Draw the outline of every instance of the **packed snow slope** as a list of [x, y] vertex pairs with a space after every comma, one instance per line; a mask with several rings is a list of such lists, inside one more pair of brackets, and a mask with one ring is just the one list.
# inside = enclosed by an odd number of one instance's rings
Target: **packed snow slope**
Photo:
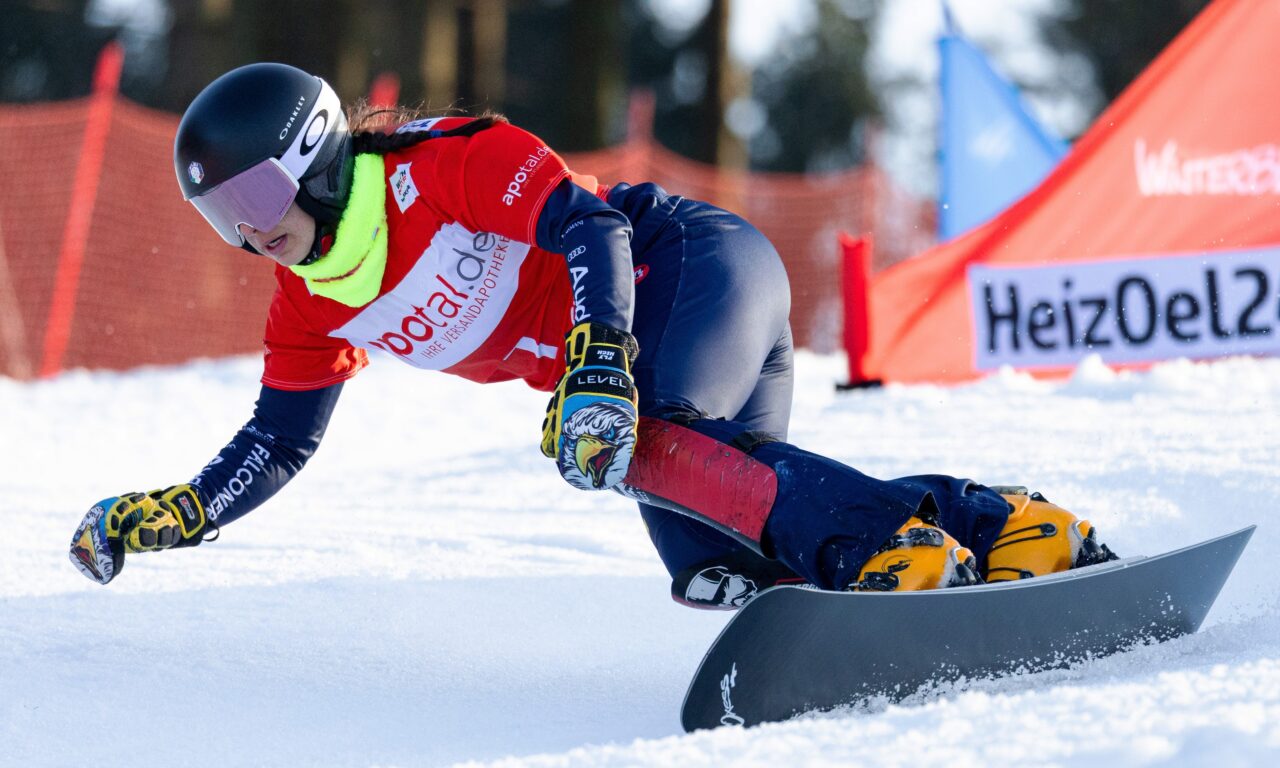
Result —
[[[677, 715], [687, 681], [728, 615], [686, 609], [668, 599], [668, 581], [632, 505], [618, 496], [572, 491], [536, 448], [545, 396], [516, 384], [482, 387], [383, 361], [348, 384], [322, 448], [303, 473], [275, 499], [197, 549], [132, 557], [108, 588], [89, 583], [67, 560], [68, 541], [82, 513], [104, 496], [187, 481], [250, 415], [260, 362], [244, 359], [124, 373], [73, 373], [35, 384], [0, 380], [0, 757], [2, 765], [666, 766], [967, 765], [1275, 765], [1280, 758], [1280, 469], [1280, 360], [1164, 364], [1144, 373], [1117, 373], [1088, 361], [1068, 380], [1047, 383], [1009, 372], [959, 387], [911, 386], [836, 395], [840, 359], [800, 356], [792, 441], [883, 477], [939, 471], [992, 483], [1024, 483], [1091, 519], [1119, 554], [1155, 554], [1257, 522], [1257, 533], [1200, 634], [1062, 670], [921, 692], [903, 704], [880, 703], [758, 728], [680, 734]], [[909, 655], [913, 638], [887, 626], [883, 633]]]

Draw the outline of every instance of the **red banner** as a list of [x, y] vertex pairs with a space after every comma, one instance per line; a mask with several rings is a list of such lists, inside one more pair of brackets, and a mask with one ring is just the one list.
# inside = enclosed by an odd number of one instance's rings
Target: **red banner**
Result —
[[1280, 284], [1280, 107], [1275, 95], [1274, 72], [1280, 65], [1280, 49], [1271, 37], [1280, 26], [1280, 4], [1269, 0], [1218, 0], [1205, 10], [1098, 119], [1045, 182], [985, 226], [876, 275], [871, 290], [871, 343], [867, 375], [898, 381], [966, 379], [1005, 365], [1050, 372], [1068, 370], [1084, 356], [1097, 353], [1110, 363], [1133, 364], [1183, 356], [1195, 358], [1280, 352], [1280, 317], [1276, 286]]

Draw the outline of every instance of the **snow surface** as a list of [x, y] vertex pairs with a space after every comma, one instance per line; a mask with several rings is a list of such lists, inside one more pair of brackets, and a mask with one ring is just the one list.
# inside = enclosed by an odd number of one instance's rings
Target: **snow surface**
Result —
[[728, 615], [682, 608], [668, 598], [668, 581], [630, 504], [617, 496], [572, 491], [536, 449], [544, 396], [515, 384], [484, 387], [383, 362], [348, 384], [324, 445], [305, 472], [268, 505], [226, 529], [220, 541], [191, 550], [131, 557], [122, 575], [106, 589], [86, 581], [66, 559], [70, 534], [84, 511], [101, 497], [190, 478], [249, 415], [261, 363], [247, 358], [125, 373], [73, 373], [32, 385], [0, 379], [0, 515], [7, 555], [0, 559], [0, 765], [473, 765], [592, 766], [1049, 765], [1254, 766], [1280, 761], [1280, 581], [1276, 577], [1280, 360], [1164, 363], [1146, 373], [1118, 373], [1089, 360], [1069, 380], [1046, 382], [1010, 372], [960, 387], [911, 386], [836, 395], [841, 359], [800, 355], [793, 441], [881, 476], [943, 471], [992, 483], [1025, 483], [1092, 520], [1120, 554], [1157, 553], [1258, 522], [1260, 528], [1199, 634], [1062, 670], [924, 691], [902, 704], [881, 703], [755, 728], [680, 734], [678, 711], [688, 679]]

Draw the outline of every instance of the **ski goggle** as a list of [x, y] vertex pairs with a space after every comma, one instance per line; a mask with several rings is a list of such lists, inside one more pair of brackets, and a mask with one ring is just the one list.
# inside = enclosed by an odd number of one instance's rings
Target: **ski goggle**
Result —
[[239, 247], [245, 242], [237, 227], [243, 224], [265, 233], [274, 229], [291, 206], [299, 190], [299, 183], [277, 158], [268, 158], [202, 194], [189, 199], [191, 203], [227, 243]]

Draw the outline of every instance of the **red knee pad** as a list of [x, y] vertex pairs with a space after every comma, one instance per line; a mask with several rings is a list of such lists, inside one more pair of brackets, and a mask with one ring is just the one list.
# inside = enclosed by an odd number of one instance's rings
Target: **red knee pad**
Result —
[[639, 419], [635, 452], [620, 492], [634, 499], [695, 517], [760, 551], [764, 528], [777, 496], [777, 479], [773, 469], [737, 448], [678, 424], [650, 417]]

